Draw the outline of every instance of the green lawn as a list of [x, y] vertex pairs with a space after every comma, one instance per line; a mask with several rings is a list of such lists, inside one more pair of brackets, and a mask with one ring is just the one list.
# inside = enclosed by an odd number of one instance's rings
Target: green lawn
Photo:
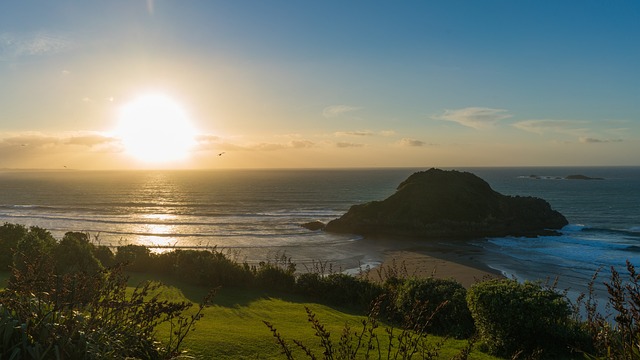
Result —
[[[339, 340], [344, 326], [347, 322], [354, 331], [361, 328], [364, 317], [346, 309], [338, 309], [316, 303], [298, 296], [288, 295], [270, 296], [262, 292], [234, 289], [221, 289], [213, 300], [213, 304], [204, 310], [204, 317], [196, 325], [195, 331], [191, 332], [185, 341], [183, 348], [189, 350], [189, 354], [199, 359], [285, 359], [276, 343], [274, 337], [263, 321], [269, 321], [287, 341], [300, 359], [308, 358], [293, 344], [292, 339], [300, 340], [306, 345], [314, 349], [317, 357], [322, 358], [319, 341], [307, 320], [305, 306], [311, 309], [331, 333], [331, 339], [336, 344]], [[185, 299], [194, 302], [199, 302], [207, 293], [206, 289], [190, 286], [186, 286], [167, 280], [166, 295], [168, 299], [177, 300]], [[448, 359], [457, 354], [467, 343], [463, 340], [447, 340], [440, 352], [441, 358]], [[469, 359], [497, 359], [476, 351]], [[167, 338], [168, 327], [161, 327], [158, 334], [160, 339]], [[386, 336], [384, 329], [377, 329], [378, 335], [382, 342]], [[134, 284], [143, 279], [139, 275], [131, 279]], [[433, 337], [434, 342], [443, 340], [438, 337]]]

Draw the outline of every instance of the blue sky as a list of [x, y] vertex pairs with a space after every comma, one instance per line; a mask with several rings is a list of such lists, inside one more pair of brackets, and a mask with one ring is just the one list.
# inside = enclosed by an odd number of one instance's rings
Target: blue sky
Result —
[[[640, 165], [640, 50], [640, 3], [633, 1], [321, 1], [132, 1], [58, 1], [3, 2], [0, 6], [0, 168], [40, 167], [109, 168], [166, 167], [188, 168], [283, 167], [598, 165]], [[128, 156], [114, 131], [121, 107], [148, 93], [163, 93], [181, 105], [199, 134], [189, 156], [178, 163], [146, 164]]]

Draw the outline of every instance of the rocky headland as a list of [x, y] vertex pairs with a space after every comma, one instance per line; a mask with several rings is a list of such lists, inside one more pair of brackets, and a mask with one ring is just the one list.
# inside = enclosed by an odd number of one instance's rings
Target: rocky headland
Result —
[[548, 202], [539, 198], [503, 195], [493, 190], [484, 180], [469, 172], [447, 171], [433, 168], [426, 171], [414, 173], [399, 185], [395, 193], [383, 201], [374, 201], [353, 206], [340, 218], [331, 221], [325, 226], [324, 231], [340, 233], [352, 233], [368, 236], [387, 235], [431, 239], [470, 239], [488, 237], [549, 235], [569, 223], [564, 216], [551, 208]]

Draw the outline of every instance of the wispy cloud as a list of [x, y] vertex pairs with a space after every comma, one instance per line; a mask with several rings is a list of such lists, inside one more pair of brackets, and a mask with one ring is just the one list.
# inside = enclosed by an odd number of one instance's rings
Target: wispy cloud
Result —
[[346, 142], [337, 142], [336, 145], [337, 147], [342, 148], [350, 148], [363, 147], [364, 145], [365, 144]]
[[425, 142], [417, 139], [409, 138], [404, 138], [400, 140], [399, 140], [397, 144], [404, 147], [420, 147], [425, 146], [428, 144]]
[[564, 120], [543, 119], [539, 120], [528, 120], [515, 123], [512, 125], [515, 127], [522, 130], [538, 134], [555, 133], [565, 134], [575, 136], [584, 136], [589, 130], [586, 126], [589, 122], [577, 120]]
[[69, 50], [75, 47], [75, 42], [68, 36], [62, 34], [42, 31], [40, 32], [26, 34], [4, 33], [0, 33], [0, 60], [11, 60], [31, 56], [40, 56], [57, 53]]
[[[314, 142], [303, 138], [298, 138], [286, 141], [277, 142], [249, 142], [236, 138], [225, 138], [220, 136], [209, 134], [204, 134], [197, 137], [198, 146], [196, 150], [203, 151], [273, 151], [291, 149], [303, 149], [315, 147], [318, 145]], [[283, 137], [298, 136], [296, 135], [283, 135]]]
[[77, 151], [78, 146], [82, 147], [89, 151], [102, 152], [118, 152], [122, 150], [118, 140], [107, 135], [94, 132], [79, 132], [56, 134], [47, 134], [35, 132], [26, 132], [22, 133], [11, 133], [0, 134], [0, 150], [4, 153], [10, 152], [16, 154], [25, 154], [50, 153], [70, 151]]
[[311, 141], [307, 140], [294, 140], [289, 143], [291, 147], [298, 149], [306, 148], [310, 148], [315, 147], [315, 143]]
[[338, 136], [373, 136], [374, 134], [374, 132], [367, 130], [363, 130], [365, 131], [344, 131], [336, 132], [335, 135]]
[[66, 145], [76, 145], [88, 147], [93, 147], [100, 146], [106, 144], [117, 142], [117, 140], [111, 137], [106, 136], [99, 134], [84, 134], [86, 135], [71, 136], [65, 139], [63, 142]]
[[369, 130], [357, 130], [353, 131], [338, 131], [333, 134], [338, 137], [353, 136], [357, 137], [374, 136], [390, 137], [396, 135], [396, 131], [392, 130], [373, 131]]
[[311, 141], [305, 140], [294, 140], [289, 142], [281, 143], [262, 143], [249, 145], [245, 146], [246, 150], [274, 151], [278, 150], [291, 149], [301, 149], [314, 147], [315, 143]]
[[494, 125], [500, 121], [511, 117], [507, 110], [503, 109], [499, 109], [479, 107], [469, 107], [465, 108], [452, 110], [445, 110], [442, 114], [431, 117], [434, 119], [455, 122], [464, 126], [476, 129], [482, 129], [490, 127]]
[[578, 142], [584, 144], [610, 143], [621, 142], [623, 141], [620, 135], [624, 133], [621, 128], [616, 128], [600, 130], [595, 129], [592, 122], [581, 120], [563, 120], [544, 119], [540, 120], [528, 120], [515, 123], [513, 126], [519, 129], [541, 135], [550, 134], [557, 134], [566, 135], [577, 139]]
[[579, 139], [580, 143], [586, 143], [584, 144], [595, 143], [606, 143], [617, 142], [621, 142], [624, 140], [620, 139], [602, 139], [590, 137], [580, 137]]
[[360, 107], [351, 106], [347, 105], [333, 105], [327, 107], [323, 109], [323, 116], [326, 118], [332, 118], [337, 117], [346, 113], [352, 112], [361, 109]]

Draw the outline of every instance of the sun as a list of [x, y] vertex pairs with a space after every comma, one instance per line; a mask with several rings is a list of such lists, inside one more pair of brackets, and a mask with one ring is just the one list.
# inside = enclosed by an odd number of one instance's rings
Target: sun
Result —
[[120, 140], [127, 154], [140, 161], [153, 164], [173, 162], [187, 159], [196, 142], [195, 140], [196, 132], [182, 106], [171, 98], [161, 94], [148, 94], [139, 97], [121, 107], [118, 116], [118, 123], [115, 134]]

